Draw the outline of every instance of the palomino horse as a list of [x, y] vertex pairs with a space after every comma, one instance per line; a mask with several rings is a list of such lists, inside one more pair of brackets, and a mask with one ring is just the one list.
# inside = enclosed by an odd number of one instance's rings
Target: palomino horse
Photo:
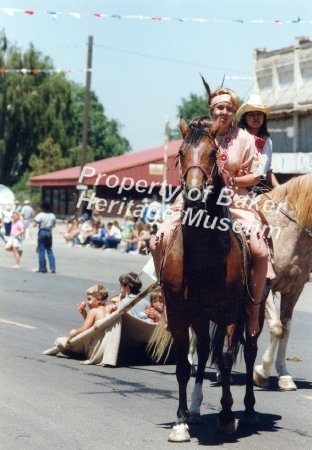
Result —
[[290, 179], [289, 181], [275, 188], [270, 192], [262, 195], [260, 206], [269, 223], [273, 226], [277, 235], [273, 237], [276, 278], [272, 282], [272, 289], [273, 293], [279, 292], [281, 296], [280, 311], [280, 317], [277, 313], [271, 293], [266, 303], [266, 317], [269, 325], [271, 337], [270, 344], [263, 356], [262, 365], [257, 365], [254, 370], [254, 380], [257, 385], [264, 388], [268, 386], [271, 367], [274, 361], [274, 355], [277, 348], [277, 355], [275, 363], [275, 367], [278, 373], [278, 385], [281, 390], [295, 390], [296, 386], [286, 367], [286, 352], [290, 331], [293, 310], [299, 298], [312, 270], [312, 173]]
[[[196, 118], [188, 126], [182, 118], [180, 124], [183, 142], [179, 152], [180, 173], [184, 203], [181, 215], [181, 219], [169, 237], [167, 248], [160, 274], [160, 280], [166, 300], [168, 327], [172, 336], [176, 353], [176, 375], [179, 387], [179, 403], [177, 413], [177, 422], [171, 431], [168, 441], [183, 442], [191, 440], [186, 422], [200, 421], [200, 406], [203, 398], [202, 387], [205, 368], [210, 354], [212, 362], [218, 364], [222, 377], [222, 394], [221, 403], [222, 409], [218, 417], [218, 427], [222, 432], [230, 433], [236, 430], [236, 421], [232, 409], [233, 401], [230, 389], [230, 373], [243, 339], [246, 322], [245, 308], [248, 297], [246, 286], [248, 259], [248, 253], [242, 238], [232, 230], [232, 221], [227, 207], [218, 204], [217, 200], [224, 185], [217, 166], [218, 150], [214, 139], [218, 125], [211, 125], [206, 118]], [[251, 337], [247, 334], [244, 349], [247, 376], [244, 401], [245, 407], [244, 419], [250, 424], [258, 424], [258, 417], [254, 410], [255, 400], [253, 389], [253, 368], [257, 351], [257, 337]], [[191, 373], [191, 365], [188, 360], [190, 326], [197, 335], [198, 364], [191, 404], [189, 410], [187, 404], [187, 386]], [[216, 326], [211, 339], [209, 329], [211, 320]]]

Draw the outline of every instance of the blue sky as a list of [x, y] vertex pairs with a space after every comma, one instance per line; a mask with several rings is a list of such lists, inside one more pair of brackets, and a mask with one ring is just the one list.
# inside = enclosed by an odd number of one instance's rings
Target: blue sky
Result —
[[[107, 117], [117, 119], [123, 126], [120, 133], [129, 140], [134, 151], [158, 146], [164, 144], [164, 128], [167, 117], [172, 127], [178, 125], [177, 106], [192, 93], [204, 95], [199, 73], [203, 74], [213, 90], [219, 86], [225, 73], [227, 78], [224, 84], [235, 90], [242, 98], [246, 98], [252, 91], [252, 81], [245, 78], [252, 77], [252, 55], [255, 48], [274, 50], [293, 45], [296, 36], [306, 36], [312, 38], [312, 8], [309, 1], [284, 2], [286, 0], [236, 1], [225, 0], [221, 2], [205, 0], [0, 0], [0, 20], [9, 40], [25, 50], [31, 41], [40, 52], [51, 57], [57, 69], [73, 69], [68, 78], [84, 85], [88, 35], [94, 38], [92, 87], [103, 104]], [[33, 16], [15, 11], [13, 16], [4, 12], [4, 8], [9, 8], [34, 11]], [[156, 20], [126, 17], [132, 15], [143, 17], [166, 17], [170, 20]], [[109, 18], [97, 19], [91, 14], [97, 12], [108, 14]], [[81, 13], [79, 20], [69, 14], [73, 12]], [[47, 12], [58, 12], [56, 21]], [[283, 24], [276, 24], [274, 20], [280, 20]], [[299, 18], [300, 23], [291, 23]], [[116, 14], [120, 18], [111, 18]]]

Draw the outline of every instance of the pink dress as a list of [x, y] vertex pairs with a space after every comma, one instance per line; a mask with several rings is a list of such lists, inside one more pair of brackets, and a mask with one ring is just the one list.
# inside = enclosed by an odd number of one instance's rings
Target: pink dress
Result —
[[[217, 142], [220, 148], [221, 155], [219, 159], [219, 169], [223, 175], [225, 184], [227, 184], [227, 178], [232, 176], [236, 177], [248, 174], [253, 174], [255, 178], [260, 176], [261, 172], [261, 166], [258, 153], [253, 136], [243, 129], [232, 127], [225, 136], [217, 139]], [[229, 206], [233, 219], [239, 219], [245, 231], [248, 230], [252, 231], [257, 226], [261, 226], [262, 222], [261, 218], [251, 201], [247, 188], [237, 187], [232, 187], [234, 194], [232, 202]]]
[[[237, 127], [232, 127], [227, 134], [216, 139], [220, 149], [219, 168], [224, 179], [225, 184], [227, 184], [227, 178], [233, 176], [240, 176], [248, 174], [252, 174], [257, 178], [261, 172], [261, 166], [254, 139], [247, 131]], [[232, 193], [233, 198], [229, 208], [233, 218], [238, 219], [244, 232], [252, 232], [259, 229], [262, 224], [262, 219], [253, 205], [250, 197], [247, 188], [234, 187]], [[163, 223], [154, 237], [150, 240], [150, 247], [153, 257], [157, 276], [159, 277], [160, 268], [163, 260], [167, 244], [170, 239], [170, 236], [174, 231], [179, 223], [180, 216], [183, 206], [183, 201], [182, 194], [179, 195], [171, 207], [173, 214], [171, 220]], [[220, 201], [227, 201], [225, 198]]]

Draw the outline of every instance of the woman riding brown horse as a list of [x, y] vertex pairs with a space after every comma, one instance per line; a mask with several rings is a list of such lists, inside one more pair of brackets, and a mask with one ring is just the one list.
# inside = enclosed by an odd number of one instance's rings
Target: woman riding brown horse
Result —
[[[179, 200], [181, 207], [177, 207], [176, 211], [180, 217], [172, 228], [166, 244], [165, 254], [158, 269], [158, 273], [166, 301], [168, 326], [173, 338], [177, 360], [176, 374], [179, 385], [179, 405], [177, 413], [178, 419], [169, 436], [170, 441], [179, 442], [189, 440], [186, 422], [190, 420], [194, 421], [199, 420], [203, 378], [207, 361], [211, 350], [211, 360], [218, 365], [222, 375], [222, 409], [218, 418], [219, 428], [226, 433], [234, 431], [236, 424], [232, 408], [233, 401], [230, 389], [230, 373], [243, 338], [246, 321], [246, 302], [248, 298], [248, 292], [246, 288], [248, 251], [246, 243], [241, 233], [237, 232], [228, 207], [218, 200], [225, 187], [223, 178], [220, 172], [220, 160], [221, 154], [215, 141], [220, 125], [219, 121], [212, 125], [203, 117], [191, 122], [189, 127], [182, 118], [180, 125], [183, 141], [179, 154], [182, 195]], [[248, 423], [257, 423], [258, 418], [254, 410], [255, 400], [253, 389], [252, 373], [257, 350], [257, 334], [248, 333], [244, 350], [247, 373], [245, 404], [245, 418]], [[197, 338], [198, 365], [190, 409], [187, 408], [186, 390], [190, 375], [191, 367], [187, 358], [189, 347], [189, 326], [195, 331]], [[211, 320], [216, 326], [211, 340], [209, 334], [209, 329]], [[263, 323], [263, 313], [260, 322], [260, 328]], [[155, 263], [159, 262], [156, 256]]]

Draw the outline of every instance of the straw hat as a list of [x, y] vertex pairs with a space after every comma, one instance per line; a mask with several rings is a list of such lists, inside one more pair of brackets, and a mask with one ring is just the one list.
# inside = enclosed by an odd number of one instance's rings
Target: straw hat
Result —
[[238, 122], [244, 114], [248, 112], [259, 111], [260, 111], [267, 115], [269, 111], [269, 107], [263, 104], [263, 103], [260, 96], [255, 94], [252, 94], [247, 100], [246, 102], [242, 104], [236, 113], [236, 118]]

